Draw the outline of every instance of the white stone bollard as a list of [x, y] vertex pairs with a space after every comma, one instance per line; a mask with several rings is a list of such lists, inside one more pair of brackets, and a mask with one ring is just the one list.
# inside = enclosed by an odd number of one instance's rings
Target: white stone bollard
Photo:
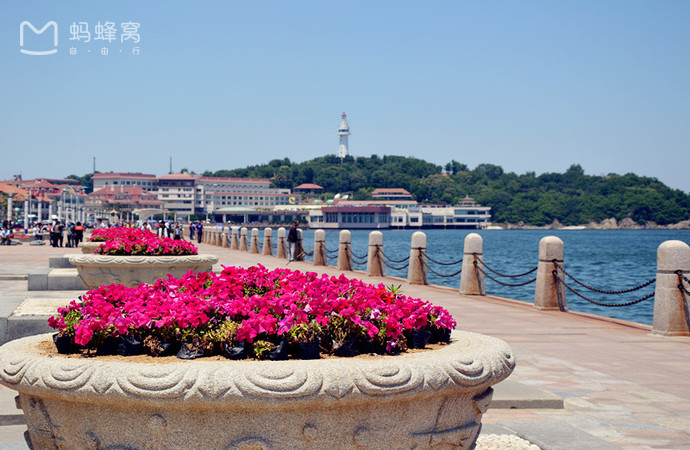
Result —
[[367, 266], [367, 276], [385, 276], [385, 268], [382, 255], [383, 251], [383, 234], [379, 231], [372, 231], [369, 235]]
[[411, 284], [418, 284], [427, 285], [428, 283], [426, 263], [426, 235], [422, 232], [418, 231], [413, 234], [411, 240], [411, 247], [407, 281]]
[[272, 232], [272, 228], [268, 227], [264, 229], [263, 249], [261, 254], [273, 257], [273, 249]]
[[352, 271], [351, 236], [351, 232], [348, 230], [341, 230], [339, 237], [339, 243], [337, 265], [338, 270]]
[[242, 227], [240, 231], [240, 246], [239, 250], [242, 251], [248, 251], [248, 231], [247, 227]]
[[232, 226], [231, 229], [230, 246], [231, 250], [239, 250], [239, 246], [240, 228], [239, 226]]
[[251, 232], [250, 253], [254, 254], [258, 254], [259, 252], [259, 229], [257, 228], [252, 228]]
[[459, 292], [465, 295], [485, 295], [485, 290], [484, 275], [479, 269], [479, 265], [483, 260], [483, 239], [478, 233], [469, 233], [464, 240], [464, 251], [460, 285]]
[[279, 258], [287, 259], [288, 255], [287, 254], [286, 229], [283, 227], [279, 227], [277, 231], [277, 252], [276, 256]]
[[327, 257], [325, 243], [325, 230], [319, 229], [314, 231], [314, 247], [313, 264], [316, 266], [327, 266]]
[[[690, 291], [690, 284], [685, 281], [683, 275], [690, 280], [690, 246], [683, 241], [675, 240], [670, 240], [662, 243], [657, 249], [657, 270], [654, 303], [653, 326], [652, 333], [671, 336], [690, 336], [690, 316], [688, 309], [689, 296], [681, 290], [681, 285], [686, 291]], [[676, 272], [681, 270], [681, 274]]]
[[541, 310], [567, 310], [566, 297], [566, 288], [562, 283], [558, 283], [555, 278], [553, 272], [556, 271], [559, 278], [564, 281], [564, 274], [562, 268], [564, 264], [564, 248], [563, 241], [557, 237], [553, 236], [548, 236], [541, 239], [539, 245], [539, 258], [535, 291], [535, 298], [534, 307]]

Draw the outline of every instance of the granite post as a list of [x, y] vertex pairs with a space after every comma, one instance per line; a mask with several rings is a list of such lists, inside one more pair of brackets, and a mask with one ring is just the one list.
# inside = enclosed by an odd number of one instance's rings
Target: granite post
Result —
[[427, 285], [428, 283], [426, 261], [426, 252], [427, 242], [425, 233], [418, 231], [411, 236], [411, 246], [407, 281], [411, 284], [418, 284]]
[[286, 229], [283, 227], [279, 227], [277, 231], [277, 252], [276, 256], [279, 258], [285, 259], [288, 257], [286, 247], [287, 243], [286, 242]]
[[690, 336], [690, 315], [688, 308], [690, 285], [687, 280], [690, 279], [690, 246], [683, 241], [675, 240], [670, 240], [662, 243], [657, 249], [657, 270], [654, 302], [653, 325], [653, 334], [672, 336]]
[[479, 265], [483, 260], [483, 239], [478, 233], [469, 233], [464, 240], [464, 251], [460, 286], [459, 290], [460, 294], [469, 295], [485, 295], [485, 290], [484, 275], [479, 269]]
[[319, 229], [314, 231], [314, 249], [313, 264], [316, 266], [327, 266], [327, 257], [325, 245], [325, 230]]
[[535, 291], [535, 299], [534, 308], [542, 310], [558, 310], [567, 311], [566, 296], [566, 288], [562, 283], [558, 283], [555, 276], [558, 276], [562, 281], [564, 277], [563, 269], [564, 265], [564, 248], [563, 241], [557, 237], [553, 236], [547, 236], [541, 239], [539, 246], [539, 258]]
[[383, 234], [379, 231], [372, 231], [369, 235], [367, 266], [367, 276], [385, 276], [385, 268], [382, 255], [383, 249]]
[[272, 228], [268, 227], [264, 229], [263, 242], [263, 247], [262, 254], [264, 255], [273, 256], [272, 230]]
[[351, 232], [348, 230], [341, 230], [339, 236], [339, 243], [337, 265], [338, 270], [352, 271], [351, 236]]

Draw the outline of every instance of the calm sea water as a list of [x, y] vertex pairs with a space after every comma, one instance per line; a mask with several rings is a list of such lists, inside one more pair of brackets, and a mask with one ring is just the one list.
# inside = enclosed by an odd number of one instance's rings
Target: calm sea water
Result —
[[[668, 240], [680, 240], [690, 244], [690, 230], [488, 230], [484, 231], [462, 230], [424, 230], [427, 236], [427, 252], [430, 257], [441, 262], [452, 262], [462, 258], [465, 236], [475, 231], [483, 237], [484, 260], [489, 267], [505, 274], [516, 274], [526, 272], [538, 264], [538, 247], [540, 239], [546, 236], [557, 236], [564, 242], [565, 268], [568, 273], [588, 285], [603, 290], [621, 290], [637, 286], [656, 276], [656, 253], [659, 245]], [[603, 307], [592, 304], [567, 291], [566, 299], [569, 310], [584, 312], [646, 324], [652, 324], [653, 310], [653, 298], [629, 307]], [[412, 230], [383, 230], [385, 254], [392, 259], [399, 260], [409, 256]], [[485, 277], [487, 294], [533, 303], [535, 282], [523, 287], [505, 287]], [[653, 292], [654, 285], [628, 294], [618, 295], [605, 295], [583, 289], [568, 279], [568, 284], [590, 299], [609, 304], [632, 301]], [[352, 232], [353, 254], [365, 257], [367, 251], [369, 230], [356, 231]], [[458, 288], [461, 275], [450, 278], [441, 277], [429, 272], [429, 283]], [[327, 249], [332, 250], [338, 249], [339, 231], [327, 231], [326, 238]], [[451, 274], [459, 270], [461, 266], [440, 266], [430, 262], [430, 267], [442, 274]], [[313, 250], [313, 230], [304, 231], [304, 242], [307, 250]], [[536, 272], [521, 279], [496, 278], [509, 283], [516, 283], [536, 277]], [[387, 268], [387, 275], [405, 277], [408, 269], [394, 270]], [[336, 265], [336, 255], [329, 256], [329, 265]], [[355, 268], [365, 270], [366, 264], [355, 264]], [[390, 263], [399, 266], [405, 264]]]

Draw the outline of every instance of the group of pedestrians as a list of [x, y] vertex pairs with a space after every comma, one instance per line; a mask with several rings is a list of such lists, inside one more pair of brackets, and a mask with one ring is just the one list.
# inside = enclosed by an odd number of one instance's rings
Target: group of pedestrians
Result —
[[64, 243], [65, 233], [67, 236], [67, 240], [66, 247], [73, 248], [78, 246], [83, 240], [85, 228], [80, 221], [74, 222], [69, 221], [65, 224], [61, 223], [60, 220], [56, 219], [51, 224], [49, 228], [50, 238], [50, 243], [52, 247], [63, 247]]

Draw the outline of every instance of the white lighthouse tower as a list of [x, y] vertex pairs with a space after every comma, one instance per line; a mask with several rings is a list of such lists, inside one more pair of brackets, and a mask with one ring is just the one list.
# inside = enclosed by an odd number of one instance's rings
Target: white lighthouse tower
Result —
[[338, 129], [339, 141], [339, 157], [342, 159], [348, 155], [348, 136], [350, 135], [349, 126], [346, 119], [346, 115], [343, 111], [342, 116], [342, 119]]

